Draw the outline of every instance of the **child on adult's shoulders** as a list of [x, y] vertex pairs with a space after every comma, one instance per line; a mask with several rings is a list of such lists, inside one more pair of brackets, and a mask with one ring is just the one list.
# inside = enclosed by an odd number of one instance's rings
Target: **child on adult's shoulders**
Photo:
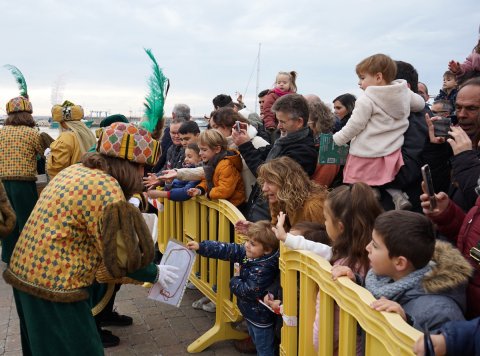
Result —
[[[370, 291], [377, 300], [371, 304], [372, 308], [378, 311], [393, 312], [397, 313], [412, 326], [422, 331], [438, 330], [446, 321], [463, 320], [466, 306], [465, 295], [466, 285], [473, 269], [459, 251], [446, 242], [436, 241], [433, 224], [423, 215], [407, 211], [390, 211], [382, 214], [376, 219], [371, 241], [367, 248], [371, 267], [365, 279], [365, 288]], [[345, 267], [331, 271], [334, 279], [342, 276], [347, 276], [355, 281], [354, 273]]]

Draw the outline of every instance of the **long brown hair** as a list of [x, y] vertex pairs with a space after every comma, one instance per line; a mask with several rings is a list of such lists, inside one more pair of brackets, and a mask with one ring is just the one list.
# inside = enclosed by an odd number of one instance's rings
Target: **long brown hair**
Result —
[[14, 126], [25, 126], [32, 127], [32, 128], [36, 126], [36, 124], [31, 114], [27, 112], [13, 112], [9, 114], [8, 115], [5, 121], [5, 126], [9, 125]]
[[120, 158], [107, 156], [96, 152], [90, 152], [83, 155], [81, 161], [86, 167], [94, 169], [99, 169], [107, 173], [117, 180], [127, 200], [134, 194], [143, 192], [143, 187], [141, 174], [139, 174], [139, 164]]
[[271, 216], [277, 216], [280, 211], [286, 212], [288, 216], [297, 210], [302, 208], [305, 202], [311, 194], [318, 192], [326, 192], [325, 188], [318, 185], [312, 181], [302, 167], [290, 157], [285, 156], [271, 160], [265, 163], [259, 167], [257, 181], [261, 187], [265, 181], [275, 185], [279, 188], [277, 195], [277, 202], [270, 205]]
[[356, 183], [350, 186], [343, 185], [338, 187], [329, 193], [327, 197], [325, 209], [329, 212], [332, 218], [336, 222], [341, 222], [344, 228], [342, 232], [333, 243], [332, 248], [332, 263], [340, 259], [346, 259], [346, 265], [355, 271], [366, 273], [369, 268], [369, 261], [366, 246], [370, 243], [375, 220], [383, 211], [371, 188], [366, 183]]

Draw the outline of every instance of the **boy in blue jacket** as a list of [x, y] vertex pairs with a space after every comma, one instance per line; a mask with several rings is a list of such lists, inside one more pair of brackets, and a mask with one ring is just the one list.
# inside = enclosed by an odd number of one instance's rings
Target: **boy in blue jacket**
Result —
[[223, 243], [215, 241], [203, 241], [199, 243], [192, 241], [187, 244], [188, 248], [203, 256], [239, 263], [240, 271], [234, 275], [230, 281], [230, 290], [237, 298], [237, 305], [247, 322], [248, 331], [256, 347], [259, 356], [274, 356], [274, 326], [275, 314], [259, 302], [267, 293], [267, 289], [275, 280], [279, 272], [278, 262], [279, 254], [279, 242], [272, 230], [270, 221], [263, 220], [250, 224], [247, 235], [247, 240], [244, 245], [232, 243]]

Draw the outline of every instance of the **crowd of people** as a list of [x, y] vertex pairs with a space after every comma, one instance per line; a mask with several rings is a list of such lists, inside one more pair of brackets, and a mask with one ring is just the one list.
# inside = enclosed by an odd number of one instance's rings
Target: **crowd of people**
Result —
[[[0, 132], [0, 220], [2, 239], [2, 260], [8, 265], [2, 276], [12, 286], [19, 319], [24, 354], [40, 354], [50, 347], [60, 354], [103, 354], [103, 348], [117, 345], [120, 340], [103, 326], [132, 324], [132, 318], [113, 311], [114, 297], [123, 282], [129, 279], [159, 283], [164, 287], [177, 278], [174, 267], [160, 265], [140, 209], [155, 209], [146, 203], [146, 198], [164, 198], [181, 202], [203, 194], [208, 199], [226, 199], [247, 217], [233, 227], [248, 238], [244, 244], [205, 241], [188, 243], [187, 247], [201, 255], [238, 263], [240, 268], [229, 283], [244, 318], [250, 338], [234, 342], [237, 350], [275, 356], [279, 345], [278, 320], [259, 300], [275, 310], [282, 310], [282, 289], [279, 282], [279, 240], [292, 249], [310, 250], [332, 262], [332, 279], [346, 276], [370, 291], [376, 299], [371, 309], [399, 314], [408, 323], [431, 337], [417, 341], [414, 351], [421, 355], [432, 344], [437, 354], [480, 353], [480, 266], [470, 253], [480, 246], [480, 157], [480, 42], [463, 64], [452, 60], [443, 76], [443, 88], [430, 106], [427, 85], [418, 81], [418, 73], [412, 65], [379, 53], [363, 59], [355, 68], [363, 94], [357, 98], [348, 92], [333, 99], [333, 112], [317, 95], [299, 95], [294, 71], [277, 73], [273, 87], [259, 93], [260, 115], [250, 111], [239, 96], [236, 102], [226, 94], [216, 95], [205, 132], [191, 118], [188, 104], [175, 104], [168, 128], [161, 119], [152, 132], [129, 123], [123, 115], [114, 115], [103, 121], [97, 137], [81, 122], [83, 108], [68, 101], [52, 108], [52, 119], [60, 123], [61, 135], [53, 142], [43, 139], [36, 129], [28, 96], [13, 98], [7, 104], [8, 117]], [[346, 163], [319, 164], [319, 134], [330, 135], [336, 146], [349, 146]], [[41, 158], [50, 181], [38, 197], [35, 180]], [[430, 168], [435, 194], [426, 194], [421, 170], [425, 164]], [[318, 349], [320, 300], [318, 296], [312, 343]], [[214, 312], [215, 304], [206, 297], [194, 302], [193, 307]], [[334, 349], [338, 346], [338, 310], [335, 306]], [[356, 351], [360, 356], [365, 350], [359, 333]], [[98, 277], [107, 273], [109, 283]], [[51, 320], [46, 326], [44, 315]]]

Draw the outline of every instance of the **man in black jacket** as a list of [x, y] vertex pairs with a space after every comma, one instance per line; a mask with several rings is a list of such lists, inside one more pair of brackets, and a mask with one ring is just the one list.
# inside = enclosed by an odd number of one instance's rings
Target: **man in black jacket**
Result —
[[[232, 136], [234, 142], [237, 146], [248, 167], [255, 176], [259, 166], [265, 162], [282, 156], [286, 156], [290, 157], [300, 164], [309, 176], [313, 174], [316, 167], [318, 152], [314, 145], [313, 134], [307, 125], [309, 115], [309, 111], [307, 101], [302, 95], [294, 94], [289, 94], [279, 98], [272, 107], [272, 111], [275, 112], [281, 136], [273, 145], [269, 145], [256, 149], [251, 142], [245, 130], [233, 131]], [[262, 199], [261, 188], [257, 184], [252, 191], [249, 198], [246, 211], [247, 220], [252, 221], [256, 221], [264, 219], [271, 219], [268, 209], [268, 203]]]

